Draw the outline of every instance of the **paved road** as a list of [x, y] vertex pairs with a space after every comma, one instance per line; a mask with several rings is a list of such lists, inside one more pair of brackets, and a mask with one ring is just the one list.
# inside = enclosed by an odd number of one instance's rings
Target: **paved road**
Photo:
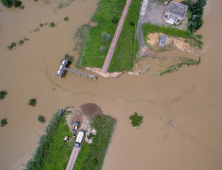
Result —
[[118, 25], [114, 36], [108, 52], [107, 56], [102, 69], [103, 72], [106, 73], [109, 67], [110, 62], [112, 58], [116, 45], [117, 42], [122, 28], [123, 24], [125, 20], [125, 18], [127, 14], [131, 1], [132, 0], [127, 0], [126, 4], [124, 9], [120, 20]]
[[142, 26], [143, 22], [141, 21], [139, 21], [138, 24], [137, 32], [138, 38], [140, 45], [140, 47], [145, 47], [146, 46], [144, 42], [142, 30]]
[[74, 166], [76, 160], [81, 147], [77, 148], [78, 147], [74, 147], [71, 155], [67, 166], [66, 170], [72, 170]]

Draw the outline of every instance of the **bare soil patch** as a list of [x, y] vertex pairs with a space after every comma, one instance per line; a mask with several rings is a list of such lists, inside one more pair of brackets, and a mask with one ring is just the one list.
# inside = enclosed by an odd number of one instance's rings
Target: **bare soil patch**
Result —
[[116, 72], [110, 73], [106, 72], [108, 73], [101, 72], [103, 71], [99, 68], [95, 68], [85, 67], [85, 69], [91, 72], [95, 73], [100, 76], [104, 78], [116, 78], [120, 77], [123, 73], [124, 72]]
[[159, 44], [160, 40], [162, 35], [164, 35], [163, 33], [159, 33], [155, 32], [157, 33], [149, 33], [147, 36], [147, 42], [148, 46], [151, 50], [159, 52], [171, 50], [175, 50], [186, 51], [190, 53], [194, 53], [194, 49], [190, 44], [189, 42], [193, 41], [187, 38], [181, 38], [177, 37], [167, 36], [166, 42], [164, 47], [160, 47]]

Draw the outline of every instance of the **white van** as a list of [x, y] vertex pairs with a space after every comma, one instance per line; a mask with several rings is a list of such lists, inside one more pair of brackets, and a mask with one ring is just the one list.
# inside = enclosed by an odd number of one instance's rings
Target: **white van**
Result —
[[85, 132], [82, 130], [80, 131], [78, 132], [80, 133], [78, 133], [74, 147], [80, 148], [78, 147], [80, 147], [84, 137]]

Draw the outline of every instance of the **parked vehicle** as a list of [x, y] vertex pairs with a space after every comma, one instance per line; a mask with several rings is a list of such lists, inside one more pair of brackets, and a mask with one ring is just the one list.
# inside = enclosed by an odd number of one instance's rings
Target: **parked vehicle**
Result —
[[74, 146], [78, 148], [80, 147], [84, 137], [85, 133], [82, 129], [81, 131], [78, 132], [80, 133], [78, 133], [76, 141]]
[[73, 125], [73, 137], [77, 136], [76, 135], [77, 130], [79, 127], [79, 123], [78, 122], [74, 122]]

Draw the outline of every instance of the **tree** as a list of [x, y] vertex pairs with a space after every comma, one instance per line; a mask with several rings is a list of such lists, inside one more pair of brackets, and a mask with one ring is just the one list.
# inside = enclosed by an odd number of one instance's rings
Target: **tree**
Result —
[[4, 99], [7, 94], [7, 92], [5, 91], [0, 91], [0, 99]]
[[46, 121], [45, 117], [40, 115], [38, 117], [38, 121], [42, 123], [45, 123]]
[[34, 99], [30, 99], [28, 104], [31, 106], [35, 106], [36, 104], [36, 99], [32, 98]]
[[[189, 0], [184, 0], [180, 2], [182, 3], [189, 6], [189, 10], [191, 11], [192, 15], [190, 18], [190, 20], [191, 24], [190, 24], [189, 28], [191, 32], [198, 30], [203, 24], [204, 23], [202, 18], [204, 9], [204, 7], [207, 3], [207, 1], [205, 0], [199, 0], [195, 1]], [[194, 16], [195, 14], [195, 18]]]
[[5, 7], [10, 8], [12, 7], [12, 1], [10, 0], [1, 0], [2, 3]]
[[6, 126], [4, 125], [8, 124], [7, 119], [1, 119], [1, 126]]
[[132, 115], [130, 116], [130, 120], [132, 120], [132, 121], [131, 124], [132, 122], [133, 127], [138, 126], [142, 123], [143, 117], [144, 116], [138, 116], [138, 115], [135, 111], [134, 115]]
[[64, 59], [68, 60], [68, 64], [72, 64], [74, 60], [74, 57], [68, 54], [65, 54], [64, 57]]
[[14, 7], [20, 7], [22, 3], [21, 1], [17, 0], [1, 0], [2, 3], [5, 7], [10, 8], [11, 8], [13, 4]]

